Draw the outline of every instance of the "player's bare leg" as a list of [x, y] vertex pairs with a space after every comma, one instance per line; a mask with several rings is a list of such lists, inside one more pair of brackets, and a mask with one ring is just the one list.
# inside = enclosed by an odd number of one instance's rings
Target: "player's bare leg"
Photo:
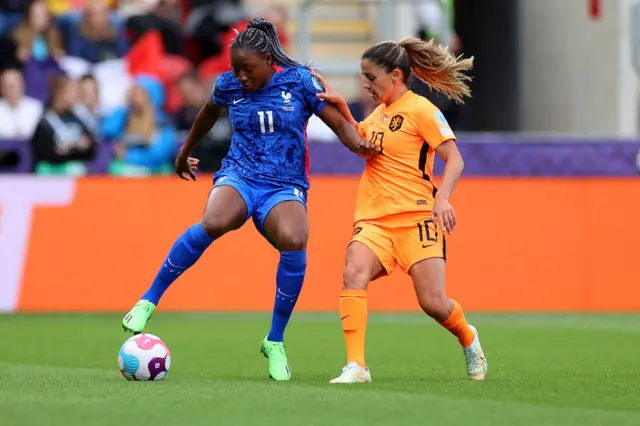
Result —
[[477, 330], [467, 322], [461, 307], [456, 301], [447, 297], [445, 289], [445, 261], [441, 258], [429, 258], [421, 261], [412, 266], [409, 273], [412, 278], [419, 303], [424, 312], [435, 320], [457, 337], [463, 349], [466, 361], [466, 367], [469, 377], [475, 380], [484, 380], [488, 365], [481, 346]]
[[365, 363], [365, 341], [367, 321], [367, 305], [366, 292], [369, 282], [385, 274], [385, 270], [377, 256], [373, 251], [361, 242], [355, 241], [348, 246], [343, 281], [343, 289], [340, 300], [340, 311], [347, 352], [347, 364], [342, 370], [341, 375], [329, 382], [342, 384], [371, 382], [372, 378], [370, 372]]
[[245, 223], [247, 216], [247, 207], [244, 200], [238, 191], [234, 187], [222, 185], [215, 188], [210, 193], [201, 222], [205, 231], [211, 238], [215, 240], [221, 237], [228, 232], [239, 229]]
[[261, 352], [269, 361], [269, 377], [275, 380], [284, 381], [291, 379], [291, 370], [285, 350], [284, 341], [284, 332], [294, 309], [303, 285], [307, 262], [306, 257], [306, 249], [309, 232], [309, 227], [305, 206], [299, 201], [290, 200], [281, 202], [271, 209], [264, 222], [264, 231], [267, 237], [280, 252], [280, 258], [276, 280], [276, 292], [271, 327], [261, 346]]
[[148, 291], [143, 295], [141, 299], [124, 317], [122, 323], [124, 330], [136, 334], [141, 332], [152, 315], [160, 299], [169, 286], [184, 272], [195, 263], [210, 244], [228, 232], [240, 228], [246, 220], [247, 212], [247, 206], [237, 190], [230, 186], [220, 186], [213, 189], [209, 195], [206, 207], [201, 221], [190, 228], [178, 238]]

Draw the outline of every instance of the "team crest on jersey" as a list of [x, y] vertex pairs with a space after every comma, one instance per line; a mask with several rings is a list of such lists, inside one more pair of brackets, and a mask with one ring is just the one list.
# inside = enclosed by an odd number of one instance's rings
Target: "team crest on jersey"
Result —
[[397, 130], [401, 129], [404, 119], [404, 117], [400, 115], [396, 115], [391, 118], [389, 125], [389, 129], [393, 132], [397, 131]]
[[282, 91], [281, 95], [283, 99], [283, 105], [282, 109], [285, 111], [294, 111], [295, 109], [291, 102], [292, 95], [290, 92]]

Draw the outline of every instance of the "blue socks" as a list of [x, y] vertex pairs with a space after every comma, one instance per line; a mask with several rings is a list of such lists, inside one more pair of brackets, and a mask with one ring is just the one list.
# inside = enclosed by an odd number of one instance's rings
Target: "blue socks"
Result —
[[190, 267], [195, 264], [200, 257], [213, 241], [207, 234], [198, 222], [185, 231], [175, 242], [151, 286], [141, 298], [149, 301], [157, 305], [160, 299], [172, 283], [184, 272]]
[[[307, 263], [306, 251], [285, 251], [280, 253], [280, 259], [276, 279], [276, 294], [271, 327], [267, 339], [273, 342], [282, 342], [284, 338], [284, 332], [295, 306], [303, 285]], [[177, 240], [173, 246], [149, 289], [141, 298], [157, 305], [165, 292], [176, 279], [197, 261], [214, 240], [205, 233], [203, 227], [198, 223], [186, 230]]]
[[284, 338], [284, 332], [295, 306], [303, 285], [307, 263], [306, 251], [283, 251], [280, 255], [280, 260], [277, 273], [276, 282], [276, 294], [273, 314], [271, 328], [268, 335], [267, 340], [274, 342], [282, 342]]

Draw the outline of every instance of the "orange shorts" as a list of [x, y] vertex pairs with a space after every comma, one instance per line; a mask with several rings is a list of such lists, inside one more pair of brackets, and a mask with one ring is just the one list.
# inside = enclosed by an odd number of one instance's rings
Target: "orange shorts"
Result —
[[[353, 236], [350, 242], [357, 241], [361, 242], [374, 252], [389, 275], [397, 265], [403, 272], [407, 273], [412, 266], [422, 260], [430, 258], [442, 258], [446, 260], [446, 243], [444, 234], [438, 225], [431, 219], [419, 220], [415, 214], [390, 216], [372, 220], [365, 220], [359, 221], [354, 224]], [[431, 212], [420, 216], [431, 218]]]

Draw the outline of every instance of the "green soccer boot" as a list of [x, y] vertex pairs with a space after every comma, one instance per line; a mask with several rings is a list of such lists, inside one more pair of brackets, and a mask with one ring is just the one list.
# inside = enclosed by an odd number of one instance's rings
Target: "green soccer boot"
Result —
[[156, 305], [146, 300], [141, 300], [124, 316], [122, 323], [123, 330], [137, 334], [141, 333], [149, 319], [150, 319], [156, 307]]
[[291, 379], [291, 370], [285, 351], [283, 342], [274, 342], [268, 341], [266, 336], [261, 345], [261, 353], [269, 360], [269, 377], [274, 380], [279, 381], [287, 381]]

